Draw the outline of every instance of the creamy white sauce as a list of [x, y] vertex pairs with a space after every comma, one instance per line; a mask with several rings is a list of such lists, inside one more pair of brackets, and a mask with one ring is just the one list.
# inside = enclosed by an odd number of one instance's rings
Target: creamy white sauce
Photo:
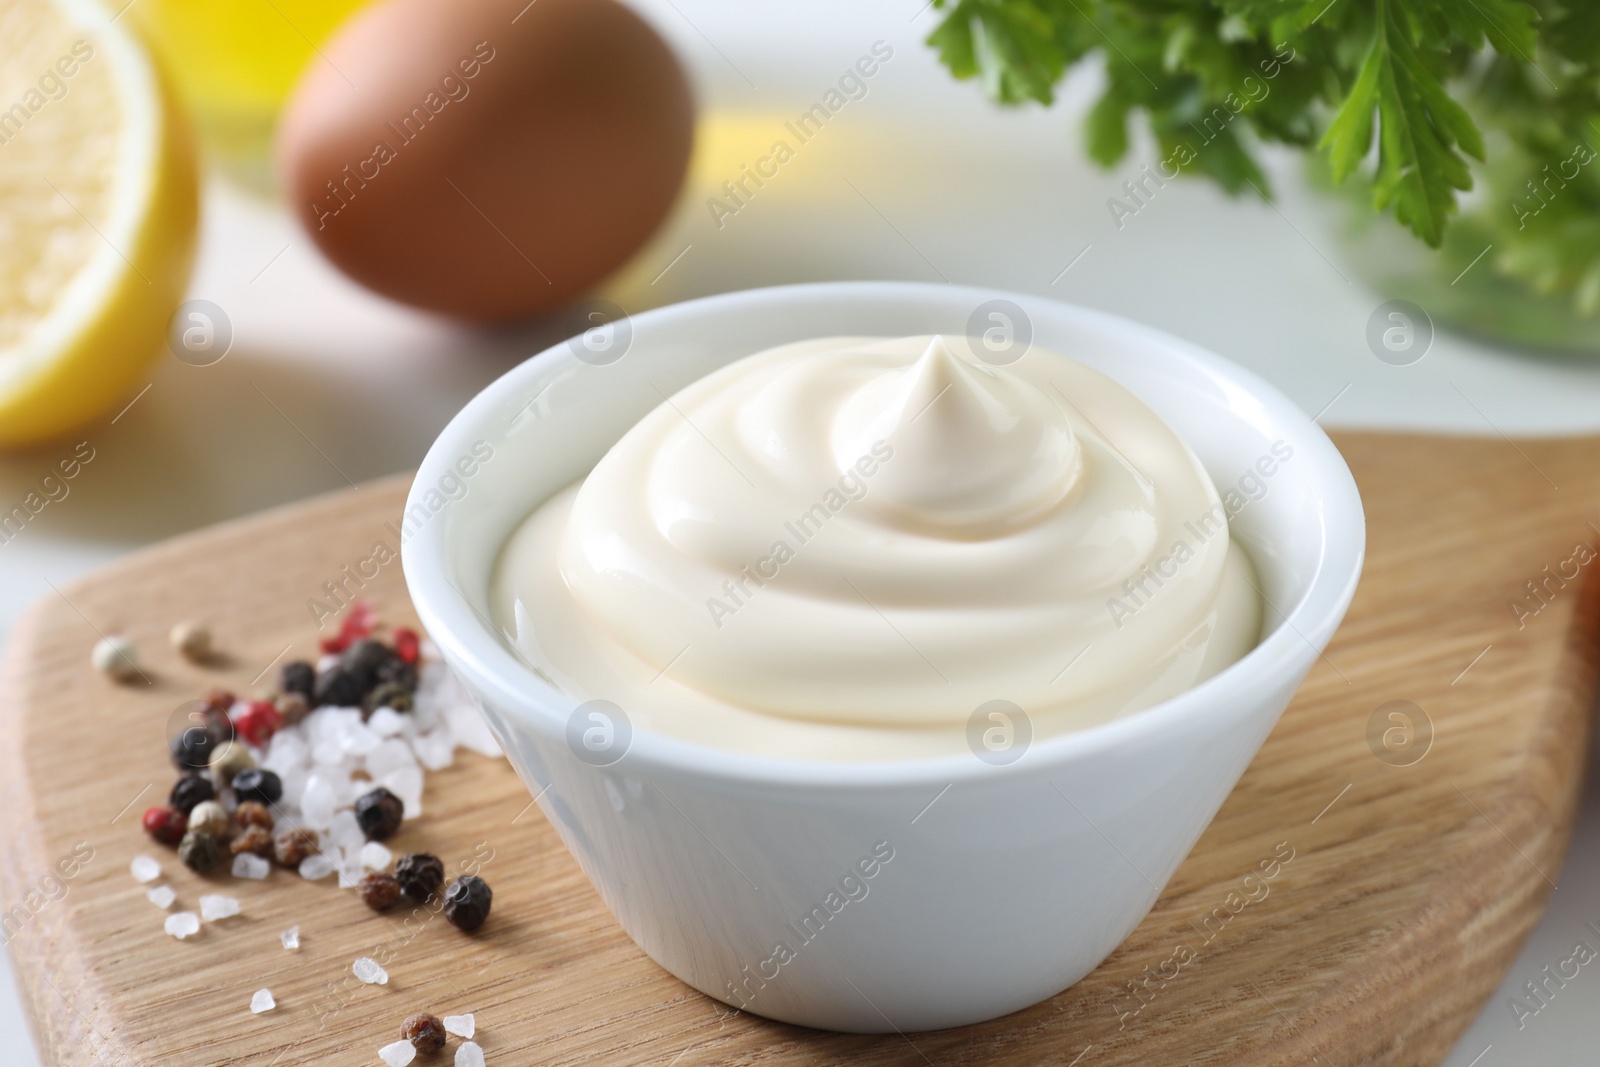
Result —
[[511, 536], [497, 564], [491, 595], [494, 618], [521, 657], [576, 700], [607, 699], [625, 709], [636, 728], [743, 753], [817, 760], [891, 760], [953, 754], [967, 749], [967, 720], [986, 701], [1007, 700], [1024, 710], [1039, 738], [1144, 709], [1193, 686], [1244, 655], [1257, 641], [1262, 617], [1250, 562], [1230, 538], [1219, 494], [1191, 450], [1154, 412], [1117, 383], [1073, 360], [1036, 348], [1007, 368], [973, 362], [959, 338], [820, 338], [756, 353], [693, 383], [638, 421], [583, 480], [544, 503]]

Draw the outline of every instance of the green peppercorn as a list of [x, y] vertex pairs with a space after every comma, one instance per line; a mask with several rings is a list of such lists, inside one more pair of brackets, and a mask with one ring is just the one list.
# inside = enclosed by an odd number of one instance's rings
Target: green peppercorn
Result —
[[209, 761], [209, 768], [212, 780], [219, 783], [230, 783], [239, 772], [255, 767], [255, 761], [248, 748], [243, 742], [236, 740], [229, 740], [220, 744], [212, 751]]
[[188, 825], [190, 831], [203, 833], [221, 841], [227, 840], [232, 828], [232, 822], [227, 812], [220, 803], [214, 800], [209, 800], [199, 803], [190, 811]]
[[181, 861], [191, 869], [199, 873], [205, 873], [215, 868], [222, 860], [224, 853], [221, 843], [217, 837], [211, 834], [191, 829], [185, 835], [178, 847], [178, 855]]
[[383, 682], [374, 687], [363, 701], [363, 720], [369, 719], [372, 713], [381, 707], [389, 707], [396, 711], [403, 712], [413, 709], [414, 700], [412, 692], [396, 682]]

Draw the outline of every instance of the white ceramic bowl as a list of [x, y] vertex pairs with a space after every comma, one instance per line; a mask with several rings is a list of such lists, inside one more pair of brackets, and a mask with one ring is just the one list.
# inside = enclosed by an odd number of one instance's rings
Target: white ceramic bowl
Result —
[[[734, 1006], [783, 1021], [852, 1032], [920, 1031], [990, 1019], [1041, 1001], [1084, 977], [1134, 929], [1233, 787], [1341, 620], [1357, 584], [1364, 551], [1363, 510], [1351, 475], [1329, 440], [1295, 405], [1253, 374], [1189, 343], [1120, 318], [1031, 296], [919, 283], [837, 282], [731, 293], [641, 313], [595, 346], [614, 355], [632, 329], [625, 356], [607, 366], [570, 341], [531, 358], [488, 387], [449, 424], [425, 458], [409, 496], [403, 568], [420, 617], [450, 664], [478, 698], [512, 763], [624, 929], [646, 953], [683, 981]], [[1260, 572], [1270, 630], [1253, 652], [1202, 684], [1154, 708], [1080, 732], [1036, 740], [1018, 763], [996, 768], [970, 755], [896, 763], [820, 763], [752, 758], [638, 732], [620, 761], [602, 768], [580, 759], [566, 738], [576, 702], [526, 668], [488, 625], [487, 590], [495, 558], [513, 528], [544, 498], [583, 475], [631, 425], [670, 393], [728, 362], [782, 342], [824, 335], [964, 334], [975, 310], [999, 299], [1019, 308], [1036, 344], [1087, 362], [1136, 392], [1187, 439], [1222, 490], [1236, 485], [1278, 441], [1294, 450], [1231, 524]]]

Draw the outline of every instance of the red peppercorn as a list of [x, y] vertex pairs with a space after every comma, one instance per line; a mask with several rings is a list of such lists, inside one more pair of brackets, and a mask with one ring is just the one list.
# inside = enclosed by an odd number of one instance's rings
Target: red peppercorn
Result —
[[338, 634], [331, 638], [322, 639], [320, 643], [322, 651], [328, 654], [337, 654], [342, 652], [354, 642], [369, 636], [372, 631], [375, 620], [374, 614], [368, 602], [358, 600], [352, 607], [350, 615], [343, 620]]
[[400, 659], [409, 664], [414, 664], [418, 661], [420, 654], [420, 637], [413, 629], [402, 627], [394, 628], [392, 642], [394, 651]]
[[271, 700], [254, 700], [249, 703], [245, 711], [235, 720], [234, 725], [239, 735], [252, 746], [261, 747], [282, 727], [282, 718]]
[[187, 818], [184, 814], [165, 807], [150, 807], [142, 817], [143, 828], [154, 839], [160, 843], [175, 847], [182, 839], [187, 829]]

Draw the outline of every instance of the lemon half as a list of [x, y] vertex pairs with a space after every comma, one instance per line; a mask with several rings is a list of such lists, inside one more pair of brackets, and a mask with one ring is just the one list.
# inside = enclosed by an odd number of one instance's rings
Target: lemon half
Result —
[[139, 44], [92, 0], [0, 0], [0, 190], [0, 446], [14, 446], [68, 434], [130, 399], [162, 348], [167, 321], [183, 296], [193, 258], [198, 215], [196, 166], [190, 138], [159, 73]]

